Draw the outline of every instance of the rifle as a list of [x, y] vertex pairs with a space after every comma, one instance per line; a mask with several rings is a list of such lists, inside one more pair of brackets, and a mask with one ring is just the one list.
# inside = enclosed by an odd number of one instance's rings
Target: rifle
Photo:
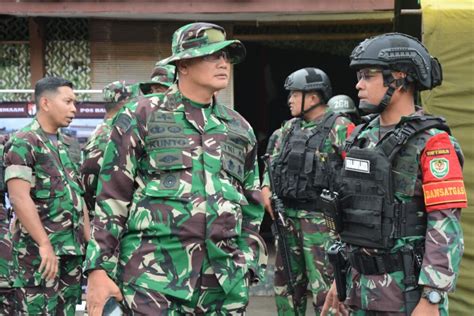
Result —
[[278, 240], [278, 248], [282, 261], [284, 270], [287, 280], [288, 293], [292, 296], [294, 315], [298, 315], [296, 302], [294, 285], [296, 281], [292, 273], [292, 267], [290, 259], [290, 252], [287, 244], [286, 235], [288, 231], [288, 223], [284, 213], [284, 205], [282, 200], [278, 197], [274, 191], [274, 185], [272, 167], [270, 161], [270, 154], [266, 154], [260, 158], [263, 160], [269, 176], [272, 195], [270, 196], [273, 211], [275, 218], [271, 226], [272, 235]]

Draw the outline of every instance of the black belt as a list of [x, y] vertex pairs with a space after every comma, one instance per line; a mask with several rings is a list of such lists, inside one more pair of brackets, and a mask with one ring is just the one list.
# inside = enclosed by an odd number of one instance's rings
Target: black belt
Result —
[[379, 275], [399, 271], [403, 271], [403, 260], [401, 252], [393, 253], [389, 253], [373, 255], [368, 255], [361, 252], [358, 250], [355, 252], [348, 252], [348, 258], [350, 265], [362, 274], [367, 275]]

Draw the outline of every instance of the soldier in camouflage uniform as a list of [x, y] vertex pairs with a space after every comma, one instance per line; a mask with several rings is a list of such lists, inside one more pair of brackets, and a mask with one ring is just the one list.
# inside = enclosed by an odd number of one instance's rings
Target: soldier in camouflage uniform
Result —
[[18, 304], [16, 313], [38, 315], [74, 315], [76, 306], [81, 300], [81, 270], [86, 240], [89, 234], [87, 211], [82, 197], [83, 191], [77, 170], [69, 155], [70, 139], [59, 131], [61, 127], [68, 127], [75, 115], [75, 96], [72, 89], [72, 83], [62, 78], [50, 77], [39, 80], [35, 87], [35, 100], [39, 110], [32, 122], [14, 134], [5, 147], [5, 178], [11, 203], [17, 219], [14, 226], [12, 239], [13, 245], [14, 269], [19, 275], [14, 282]]
[[[369, 113], [380, 113], [372, 121], [359, 125], [347, 141], [346, 149], [347, 153], [342, 176], [343, 181], [341, 205], [343, 225], [339, 231], [342, 241], [346, 243], [345, 253], [352, 269], [347, 277], [347, 298], [345, 302], [355, 315], [448, 315], [448, 302], [447, 293], [454, 291], [463, 250], [463, 235], [460, 223], [461, 209], [467, 207], [467, 201], [462, 172], [463, 155], [455, 138], [451, 136], [443, 119], [426, 114], [415, 105], [414, 95], [416, 91], [432, 89], [441, 84], [442, 76], [440, 64], [417, 39], [401, 33], [390, 33], [368, 39], [359, 44], [351, 54], [351, 67], [358, 70], [358, 82], [356, 86], [360, 100], [360, 109]], [[326, 307], [339, 305], [333, 287], [327, 297]]]
[[12, 291], [12, 280], [13, 282], [12, 273], [13, 272], [12, 265], [12, 251], [10, 227], [10, 215], [5, 203], [6, 187], [4, 181], [4, 168], [3, 157], [4, 145], [8, 139], [8, 135], [0, 135], [0, 315], [12, 315], [14, 304], [14, 299]]
[[89, 316], [100, 315], [106, 299], [113, 296], [122, 303], [126, 313], [132, 315], [181, 315], [185, 314], [244, 315], [247, 306], [249, 284], [256, 282], [263, 276], [267, 256], [265, 244], [257, 233], [264, 213], [259, 190], [256, 139], [251, 127], [236, 111], [216, 102], [213, 93], [228, 86], [231, 64], [240, 62], [245, 57], [245, 47], [238, 40], [226, 40], [224, 28], [210, 23], [192, 23], [177, 30], [173, 35], [172, 56], [161, 61], [160, 66], [175, 62], [179, 80], [163, 94], [154, 94], [139, 100], [135, 107], [127, 108], [116, 119], [105, 154], [98, 185], [97, 206], [92, 226], [92, 238], [87, 250], [86, 269], [89, 273], [87, 300]]
[[348, 118], [330, 111], [326, 103], [331, 96], [331, 84], [326, 74], [318, 68], [305, 68], [292, 73], [285, 82], [285, 88], [290, 91], [289, 105], [293, 118], [287, 122], [273, 134], [276, 139], [271, 156], [272, 172], [275, 188], [270, 188], [267, 174], [265, 174], [262, 191], [265, 197], [265, 207], [273, 218], [272, 206], [269, 200], [270, 190], [273, 190], [285, 205], [285, 215], [288, 219], [290, 230], [286, 234], [292, 273], [296, 280], [293, 295], [289, 291], [289, 283], [285, 274], [280, 248], [278, 248], [275, 267], [275, 278], [274, 285], [278, 315], [305, 315], [306, 305], [306, 295], [308, 284], [312, 294], [312, 300], [315, 311], [319, 313], [332, 280], [332, 272], [325, 253], [325, 249], [332, 239], [326, 226], [321, 211], [316, 204], [323, 188], [338, 189], [332, 185], [337, 181], [337, 176], [342, 164], [342, 146], [349, 132], [354, 126]]
[[150, 81], [140, 83], [140, 88], [143, 94], [145, 95], [153, 93], [162, 93], [166, 91], [173, 84], [175, 80], [175, 66], [171, 65], [158, 65], [159, 61], [152, 72]]
[[103, 122], [97, 126], [90, 136], [83, 149], [84, 159], [80, 170], [82, 181], [85, 191], [84, 198], [89, 211], [90, 220], [92, 220], [95, 203], [95, 197], [97, 188], [98, 176], [102, 163], [104, 151], [108, 141], [112, 127], [112, 122], [115, 116], [128, 101], [132, 95], [130, 90], [125, 81], [115, 81], [105, 86], [103, 90], [105, 103], [104, 105], [106, 112]]

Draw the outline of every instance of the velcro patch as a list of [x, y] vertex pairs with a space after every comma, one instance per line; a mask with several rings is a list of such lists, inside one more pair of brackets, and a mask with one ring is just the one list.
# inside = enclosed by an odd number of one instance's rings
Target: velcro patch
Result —
[[[445, 208], [450, 208], [457, 207], [455, 208], [463, 207], [462, 204], [467, 204], [467, 197], [465, 189], [463, 180], [455, 180], [451, 181], [446, 181], [429, 183], [423, 185], [425, 204], [427, 207], [436, 205], [443, 204]], [[457, 205], [445, 205], [447, 204], [451, 204], [454, 203]]]
[[429, 150], [425, 152], [426, 156], [430, 157], [431, 156], [448, 155], [450, 154], [450, 149], [446, 148], [447, 149], [441, 149]]
[[350, 157], [346, 157], [344, 164], [344, 166], [345, 170], [357, 172], [366, 173], [370, 173], [370, 160], [359, 159]]

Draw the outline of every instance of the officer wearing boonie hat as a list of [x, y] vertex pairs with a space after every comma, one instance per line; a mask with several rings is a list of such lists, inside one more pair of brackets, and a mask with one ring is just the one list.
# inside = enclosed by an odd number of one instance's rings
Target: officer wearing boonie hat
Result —
[[100, 173], [92, 237], [88, 250], [85, 267], [88, 278], [87, 305], [90, 316], [100, 315], [107, 297], [119, 299], [126, 315], [243, 315], [248, 304], [249, 285], [262, 278], [267, 258], [265, 244], [258, 233], [264, 213], [260, 200], [259, 176], [255, 135], [250, 125], [240, 114], [215, 100], [214, 93], [229, 86], [231, 63], [241, 62], [245, 55], [245, 47], [238, 40], [226, 40], [224, 29], [214, 24], [201, 22], [185, 25], [173, 34], [172, 56], [158, 62], [157, 66], [175, 65], [178, 79], [166, 92], [148, 95], [119, 113], [114, 123]]
[[238, 40], [226, 40], [226, 34], [223, 28], [215, 24], [198, 22], [186, 25], [177, 30], [173, 35], [172, 42], [172, 55], [158, 62], [157, 66], [173, 64], [178, 60], [188, 59], [210, 55], [225, 48], [229, 52], [232, 64], [240, 63], [244, 59], [246, 52], [244, 45]]

